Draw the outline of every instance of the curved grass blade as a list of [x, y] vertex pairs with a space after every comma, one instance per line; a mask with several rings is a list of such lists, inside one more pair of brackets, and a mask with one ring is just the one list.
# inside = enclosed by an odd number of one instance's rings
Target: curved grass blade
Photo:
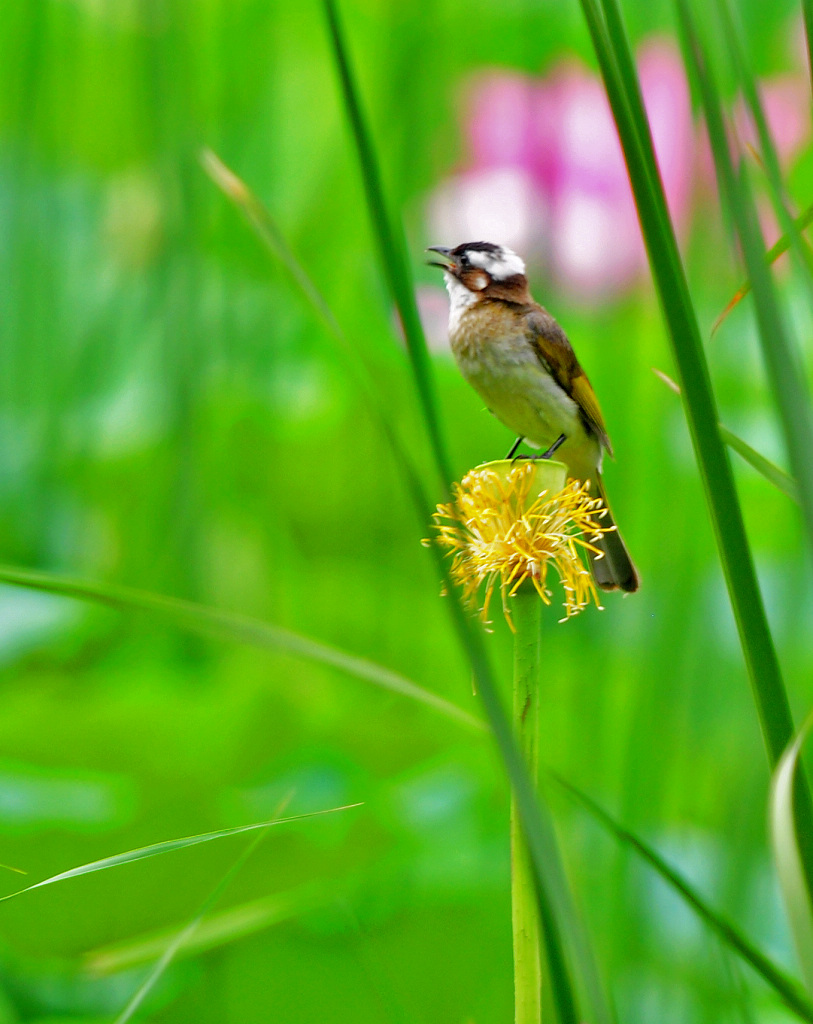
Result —
[[[761, 344], [768, 377], [779, 412], [791, 469], [797, 484], [803, 521], [811, 551], [813, 547], [813, 462], [809, 459], [813, 446], [813, 410], [797, 353], [790, 343], [774, 292], [772, 279], [763, 259], [764, 249], [746, 167], [742, 160], [735, 170], [724, 123], [721, 100], [707, 52], [698, 32], [687, 0], [676, 0], [684, 43], [685, 58], [699, 85], [722, 200], [728, 205], [752, 287]], [[776, 765], [794, 734], [786, 694], [765, 686], [758, 676], [754, 681], [757, 698], [763, 709], [763, 721], [768, 725], [773, 717], [774, 725], [770, 732], [764, 727], [771, 754], [772, 768]], [[813, 804], [804, 772], [800, 772], [799, 781], [795, 789], [796, 811], [801, 823], [799, 835], [808, 887], [813, 891]], [[781, 698], [784, 706], [778, 707], [775, 702]]]
[[813, 904], [804, 862], [804, 853], [800, 843], [795, 810], [795, 795], [798, 784], [797, 770], [802, 747], [813, 726], [813, 715], [810, 715], [796, 738], [783, 755], [773, 776], [769, 810], [771, 838], [778, 875], [800, 965], [808, 992], [813, 996]]
[[440, 470], [444, 489], [448, 488], [453, 476], [441, 427], [432, 380], [430, 359], [418, 311], [402, 228], [387, 208], [377, 156], [363, 111], [335, 0], [323, 0], [332, 47], [348, 118], [360, 164], [366, 200], [379, 252], [382, 273], [399, 314], [410, 357], [414, 379], [436, 463]]
[[663, 309], [684, 396], [686, 412], [738, 631], [756, 702], [771, 766], [775, 764], [793, 732], [790, 708], [757, 579], [731, 469], [718, 427], [719, 418], [696, 316], [657, 169], [652, 140], [628, 40], [615, 0], [602, 0], [603, 18], [596, 0], [581, 0], [622, 146], [649, 259]]
[[735, 451], [770, 483], [796, 503], [800, 502], [796, 481], [787, 473], [752, 447], [746, 442], [720, 423], [721, 435], [726, 444]]
[[[176, 955], [192, 956], [218, 948], [299, 916], [324, 905], [331, 897], [323, 885], [309, 884], [244, 903], [204, 916], [193, 934], [184, 935], [176, 950]], [[83, 958], [84, 968], [93, 974], [101, 976], [131, 969], [153, 961], [162, 955], [182, 928], [176, 926], [89, 951]]]
[[805, 35], [808, 58], [808, 72], [813, 86], [813, 0], [802, 0], [802, 6], [805, 29]]
[[591, 798], [581, 790], [554, 772], [548, 772], [555, 782], [573, 796], [590, 815], [597, 822], [620, 842], [634, 850], [686, 903], [729, 949], [737, 953], [777, 994], [787, 1006], [803, 1020], [813, 1021], [813, 1003], [808, 1000], [795, 981], [756, 947], [739, 929], [711, 907], [697, 891], [650, 846], [634, 833], [620, 824]]
[[[783, 470], [749, 445], [721, 423], [718, 425], [722, 439], [731, 448], [735, 451], [761, 475], [779, 490], [798, 504], [799, 500], [798, 491], [795, 480]], [[653, 368], [653, 372], [677, 395], [681, 394], [679, 386], [660, 370]]]
[[0, 582], [76, 599], [95, 602], [122, 611], [140, 611], [159, 615], [180, 628], [207, 636], [240, 643], [266, 650], [280, 650], [328, 666], [397, 694], [419, 701], [469, 727], [482, 730], [483, 723], [457, 706], [399, 674], [375, 663], [285, 629], [250, 618], [179, 599], [109, 584], [95, 584], [7, 566], [0, 566]]
[[[565, 920], [578, 968], [594, 1010], [593, 1016], [599, 1024], [611, 1024], [613, 1017], [606, 1004], [593, 955], [573, 906], [561, 864], [551, 823], [542, 812], [528, 780], [524, 764], [517, 758], [512, 736], [500, 704], [497, 687], [479, 634], [464, 610], [436, 546], [431, 545], [436, 567], [445, 584], [454, 628], [470, 662], [494, 734], [513, 786], [524, 794], [518, 800], [524, 826], [533, 838], [531, 846], [540, 912], [550, 919], [552, 906], [558, 918]], [[285, 243], [266, 210], [242, 181], [209, 151], [204, 157], [204, 166], [217, 185], [242, 209], [245, 216], [272, 251], [283, 260], [311, 303], [323, 317], [345, 351], [353, 355], [352, 364], [357, 369], [357, 351], [347, 345], [347, 339], [322, 297]], [[362, 383], [395, 454], [397, 464], [405, 473], [405, 479], [413, 502], [424, 523], [428, 505], [419, 479], [407, 460], [398, 458], [399, 445], [377, 396], [365, 376]], [[552, 955], [556, 965], [551, 974], [564, 1010], [559, 1016], [568, 1024], [575, 1024], [576, 1018], [567, 965], [558, 945], [558, 930]], [[441, 478], [445, 480], [448, 474], [436, 447], [433, 452]]]
[[705, 47], [699, 36], [687, 0], [677, 0], [683, 31], [686, 38], [686, 53], [699, 85], [722, 199], [729, 209], [736, 229], [752, 289], [765, 365], [782, 425], [791, 468], [798, 485], [801, 508], [810, 546], [813, 550], [813, 464], [809, 458], [813, 447], [813, 412], [798, 353], [792, 345], [763, 256], [765, 249], [761, 236], [746, 167], [742, 160], [736, 169], [728, 142], [719, 93]]
[[[543, 920], [551, 916], [557, 925], [548, 935], [547, 952], [558, 1015], [563, 1024], [576, 1024], [575, 995], [566, 957], [561, 946], [562, 934], [568, 939], [596, 1021], [603, 1024], [614, 1019], [603, 995], [592, 952], [572, 903], [561, 862], [553, 828], [543, 804], [539, 802], [515, 742], [480, 635], [470, 619], [449, 580], [447, 569], [436, 545], [431, 545], [439, 571], [445, 579], [454, 628], [468, 657], [493, 734], [513, 788], [534, 865], [537, 895]], [[385, 275], [400, 314], [412, 361], [413, 372], [432, 442], [434, 458], [445, 488], [452, 476], [436, 417], [428, 370], [429, 364], [425, 342], [416, 307], [402, 235], [391, 226], [372, 142], [362, 112], [334, 0], [323, 0], [345, 104], [362, 168], [365, 189]]]
[[[201, 164], [208, 175], [221, 190], [242, 212], [248, 222], [265, 245], [286, 268], [305, 297], [314, 308], [332, 332], [341, 342], [346, 353], [354, 357], [356, 353], [350, 344], [326, 300], [295, 256], [269, 212], [243, 180], [207, 146], [200, 153]], [[354, 368], [358, 369], [357, 358], [351, 358]]]
[[288, 245], [270, 213], [248, 186], [211, 149], [205, 148], [201, 153], [202, 165], [213, 181], [240, 210], [247, 221], [267, 248], [286, 268], [302, 294], [323, 321], [338, 343], [348, 368], [391, 449], [396, 467], [404, 479], [423, 529], [431, 505], [424, 491], [414, 462], [393, 427], [391, 413], [384, 403], [372, 375], [359, 354], [360, 347], [352, 343], [339, 323], [326, 300]]
[[0, 897], [0, 902], [4, 902], [30, 891], [73, 878], [102, 871], [167, 853], [223, 838], [249, 832], [360, 807], [363, 803], [355, 803], [349, 805], [269, 820], [263, 822], [205, 833], [173, 840], [165, 841], [128, 851], [72, 868], [11, 893]]
[[722, 27], [721, 35], [728, 47], [731, 62], [757, 132], [760, 147], [759, 164], [765, 171], [774, 208], [778, 221], [789, 238], [793, 249], [806, 273], [802, 276], [809, 293], [813, 284], [813, 262], [810, 249], [797, 228], [790, 207], [790, 200], [783, 181], [778, 155], [769, 129], [765, 112], [757, 84], [747, 57], [740, 20], [728, 0], [715, 0]]
[[[740, 286], [728, 304], [716, 320], [711, 331], [712, 336], [714, 335], [730, 313], [742, 299], [750, 293], [751, 289], [750, 281], [746, 280]], [[789, 234], [783, 234], [780, 238], [764, 255], [765, 265], [770, 265], [775, 262], [790, 249], [791, 241]], [[797, 231], [800, 232], [810, 226], [813, 221], [813, 204], [800, 215], [794, 219], [794, 225]]]
[[[133, 1017], [157, 982], [177, 955], [182, 946], [192, 940], [206, 914], [218, 901], [243, 866], [267, 835], [274, 822], [270, 822], [251, 841], [184, 927], [174, 934], [145, 978], [116, 1019], [113, 1024], [125, 1024]], [[289, 794], [282, 800], [275, 813], [276, 820], [290, 801], [293, 794]]]

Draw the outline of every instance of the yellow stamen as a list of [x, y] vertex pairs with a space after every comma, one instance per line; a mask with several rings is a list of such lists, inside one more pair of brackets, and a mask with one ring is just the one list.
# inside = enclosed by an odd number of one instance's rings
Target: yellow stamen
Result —
[[545, 603], [551, 605], [552, 593], [547, 584], [549, 564], [555, 567], [564, 591], [565, 621], [592, 602], [601, 609], [592, 576], [582, 560], [584, 549], [602, 557], [596, 544], [602, 534], [616, 528], [602, 526], [600, 521], [607, 512], [600, 499], [589, 497], [589, 482], [569, 481], [563, 489], [551, 495], [547, 489], [535, 494], [532, 489], [537, 470], [532, 462], [512, 466], [505, 474], [485, 466], [471, 471], [453, 489], [453, 502], [438, 506], [434, 516], [438, 543], [452, 554], [450, 577], [462, 587], [465, 602], [476, 607], [479, 587], [486, 585], [480, 614], [485, 622], [495, 586], [499, 585], [504, 615], [513, 630], [508, 599], [529, 580]]

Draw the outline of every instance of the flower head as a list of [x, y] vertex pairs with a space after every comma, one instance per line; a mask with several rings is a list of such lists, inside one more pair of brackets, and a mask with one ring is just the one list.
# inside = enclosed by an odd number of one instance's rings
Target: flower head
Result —
[[565, 618], [571, 618], [592, 601], [601, 608], [591, 574], [581, 558], [586, 549], [601, 558], [596, 541], [601, 534], [615, 528], [600, 525], [605, 511], [600, 499], [590, 497], [587, 482], [572, 480], [565, 483], [565, 467], [557, 463], [524, 462], [520, 464], [494, 463], [472, 470], [453, 489], [453, 502], [439, 505], [434, 515], [438, 543], [452, 554], [451, 579], [462, 587], [465, 601], [474, 606], [479, 589], [486, 585], [480, 616], [486, 621], [493, 590], [499, 582], [504, 615], [513, 629], [508, 600], [525, 583], [532, 584], [545, 604], [551, 604], [552, 593], [548, 585], [548, 569], [553, 564], [564, 591]]

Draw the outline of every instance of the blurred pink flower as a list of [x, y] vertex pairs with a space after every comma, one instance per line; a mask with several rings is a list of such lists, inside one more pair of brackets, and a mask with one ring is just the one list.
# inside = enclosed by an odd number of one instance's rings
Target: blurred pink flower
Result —
[[[629, 286], [644, 269], [646, 261], [629, 184], [612, 117], [599, 78], [577, 63], [560, 63], [540, 82], [520, 74], [494, 73], [482, 77], [469, 93], [466, 132], [472, 159], [468, 168], [442, 185], [429, 202], [433, 236], [448, 244], [479, 239], [503, 242], [518, 249], [528, 260], [543, 264], [561, 288], [582, 299], [599, 300]], [[690, 206], [694, 142], [689, 96], [679, 56], [670, 42], [655, 40], [643, 46], [638, 56], [641, 82], [669, 204], [679, 230], [686, 224]]]
[[[760, 96], [768, 127], [781, 164], [788, 165], [809, 140], [811, 132], [809, 101], [809, 86], [804, 75], [800, 73], [790, 73], [766, 79], [760, 86]], [[740, 100], [735, 108], [734, 123], [741, 144], [752, 146], [759, 150], [758, 135], [749, 111], [744, 101]]]
[[[518, 74], [496, 73], [484, 76], [472, 87], [467, 104], [466, 132], [472, 157], [469, 167], [440, 186], [429, 202], [433, 237], [447, 244], [483, 239], [507, 244], [520, 251], [529, 261], [543, 264], [559, 286], [580, 299], [598, 300], [629, 287], [645, 267], [646, 260], [624, 160], [602, 85], [597, 76], [571, 61], [559, 64], [542, 82]], [[694, 141], [689, 95], [679, 55], [671, 43], [654, 39], [642, 47], [638, 58], [641, 84], [669, 204], [679, 229], [687, 223], [690, 204]]]

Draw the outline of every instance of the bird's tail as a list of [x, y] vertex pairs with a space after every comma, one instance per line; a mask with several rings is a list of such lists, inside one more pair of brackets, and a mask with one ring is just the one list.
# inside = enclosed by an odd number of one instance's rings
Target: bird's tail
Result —
[[[611, 531], [602, 534], [595, 545], [603, 552], [603, 557], [594, 554], [588, 550], [587, 553], [594, 579], [598, 587], [604, 590], [620, 590], [630, 593], [637, 591], [640, 584], [640, 578], [617, 527]], [[608, 511], [600, 521], [603, 527], [614, 526], [615, 522], [608, 504], [600, 474], [596, 473], [596, 482], [591, 484], [590, 491], [591, 497], [599, 497]]]

